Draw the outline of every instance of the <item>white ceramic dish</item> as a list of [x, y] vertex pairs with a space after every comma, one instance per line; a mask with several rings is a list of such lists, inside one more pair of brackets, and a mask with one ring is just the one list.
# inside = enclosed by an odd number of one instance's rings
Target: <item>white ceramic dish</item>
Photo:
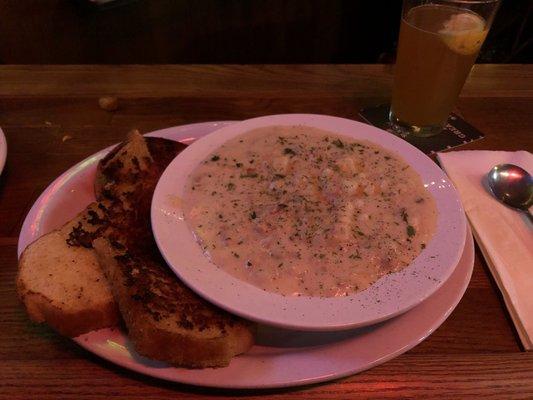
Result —
[[1, 174], [5, 165], [5, 163], [7, 155], [7, 142], [4, 134], [1, 128], [0, 129], [0, 174]]
[[[251, 119], [225, 127], [195, 142], [176, 157], [164, 172], [156, 188], [152, 203], [152, 225], [155, 237], [161, 252], [172, 269], [189, 287], [211, 302], [233, 313], [255, 321], [288, 329], [312, 330], [317, 331], [349, 329], [373, 324], [403, 313], [421, 302], [437, 290], [448, 278], [457, 264], [464, 245], [466, 229], [466, 219], [457, 193], [445, 174], [430, 158], [403, 140], [383, 130], [351, 120], [328, 116], [305, 114], [288, 114]], [[190, 174], [200, 162], [228, 140], [256, 128], [274, 125], [301, 125], [315, 127], [357, 139], [368, 140], [398, 154], [417, 171], [435, 200], [438, 211], [437, 229], [432, 239], [412, 264], [400, 272], [387, 275], [365, 290], [349, 296], [329, 298], [284, 296], [264, 291], [229, 274], [218, 268], [207, 259], [184, 219], [182, 209], [173, 199], [183, 196], [184, 187]]]
[[[473, 241], [469, 232], [463, 255], [453, 274], [442, 287], [424, 302], [407, 313], [375, 326], [351, 331], [328, 333], [306, 333], [282, 330], [264, 326], [259, 327], [258, 342], [249, 352], [234, 359], [229, 367], [220, 369], [189, 370], [169, 367], [164, 364], [142, 358], [134, 352], [125, 334], [120, 329], [105, 329], [89, 333], [74, 339], [80, 346], [118, 365], [143, 374], [171, 381], [189, 384], [225, 388], [264, 388], [285, 387], [326, 381], [357, 373], [387, 361], [412, 348], [436, 330], [453, 310], [460, 300], [468, 284], [472, 271], [474, 258]], [[70, 219], [86, 204], [94, 200], [93, 185], [94, 175], [97, 162], [108, 150], [102, 150], [71, 168], [54, 181], [42, 194], [32, 207], [25, 220], [19, 237], [18, 254], [31, 242]], [[230, 123], [226, 122], [212, 122], [176, 127], [154, 132], [150, 135], [188, 142]]]

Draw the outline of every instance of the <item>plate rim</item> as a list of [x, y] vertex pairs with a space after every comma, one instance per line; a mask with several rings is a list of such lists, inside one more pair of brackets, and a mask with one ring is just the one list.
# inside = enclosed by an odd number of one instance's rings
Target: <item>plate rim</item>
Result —
[[0, 175], [1, 175], [4, 169], [7, 158], [7, 153], [8, 149], [7, 144], [7, 139], [1, 127], [0, 128]]
[[[421, 303], [439, 288], [451, 275], [459, 260], [466, 238], [466, 219], [463, 208], [455, 188], [444, 172], [425, 154], [404, 140], [376, 127], [349, 119], [320, 114], [278, 114], [249, 119], [209, 134], [195, 142], [203, 146], [203, 152], [198, 150], [198, 144], [188, 147], [174, 159], [163, 173], [155, 189], [151, 209], [151, 218], [155, 240], [164, 259], [177, 276], [190, 288], [208, 301], [236, 315], [262, 323], [289, 329], [324, 331], [331, 330], [342, 330], [374, 324], [401, 314]], [[360, 299], [367, 300], [363, 305], [372, 306], [367, 290], [341, 298], [315, 298], [304, 296], [293, 298], [265, 292], [216, 268], [212, 268], [194, 240], [186, 223], [182, 217], [176, 217], [174, 205], [164, 201], [168, 196], [176, 193], [168, 191], [169, 182], [184, 178], [189, 171], [183, 172], [183, 168], [198, 162], [199, 158], [194, 152], [205, 155], [219, 147], [225, 141], [257, 127], [294, 124], [314, 126], [323, 129], [329, 129], [323, 125], [344, 124], [361, 136], [367, 131], [378, 136], [375, 140], [365, 139], [391, 150], [394, 145], [403, 146], [405, 151], [399, 155], [405, 158], [418, 158], [417, 165], [410, 163], [420, 175], [425, 167], [429, 174], [439, 176], [448, 186], [447, 201], [436, 202], [439, 207], [449, 207], [455, 210], [457, 239], [451, 256], [442, 251], [438, 252], [448, 257], [447, 267], [437, 283], [422, 284], [422, 295], [416, 294], [406, 295], [407, 300], [401, 308], [397, 306], [396, 298], [392, 295], [375, 307], [382, 310], [373, 314], [365, 312], [371, 307], [364, 308], [363, 316], [356, 320], [347, 320], [346, 315], [351, 315], [348, 309]], [[380, 288], [382, 284], [398, 278], [402, 280], [412, 266], [418, 272], [422, 271], [422, 254], [441, 244], [434, 236], [423, 253], [416, 258], [411, 266], [397, 273], [383, 277], [374, 284], [372, 290], [387, 291]], [[169, 236], [169, 230], [179, 228], [181, 239], [185, 239], [187, 247], [191, 244], [193, 250], [178, 254], [171, 238], [175, 237], [176, 230]], [[271, 312], [268, 307], [258, 307], [252, 304], [272, 304], [276, 304], [276, 308], [287, 310], [284, 315]], [[447, 217], [439, 216], [437, 222], [450, 227]], [[319, 310], [316, 315], [303, 313], [308, 309]], [[439, 265], [434, 259], [426, 258], [425, 263]], [[339, 128], [330, 126], [329, 130], [340, 134]], [[254, 298], [254, 302], [242, 301], [243, 298]], [[190, 261], [182, 262], [185, 253]], [[445, 227], [435, 233], [442, 235]], [[228, 286], [239, 290], [226, 290]], [[447, 239], [452, 240], [450, 231]], [[216, 135], [225, 135], [223, 139]], [[399, 288], [396, 293], [403, 293]], [[344, 134], [351, 136], [353, 132]], [[209, 270], [209, 274], [202, 273]]]

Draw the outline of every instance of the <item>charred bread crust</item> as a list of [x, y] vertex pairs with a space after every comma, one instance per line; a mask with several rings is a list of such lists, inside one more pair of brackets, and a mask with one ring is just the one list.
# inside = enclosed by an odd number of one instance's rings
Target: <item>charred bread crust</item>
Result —
[[163, 259], [154, 254], [148, 256], [132, 255], [121, 246], [112, 245], [109, 240], [101, 238], [94, 242], [98, 256], [110, 281], [125, 323], [128, 328], [129, 336], [139, 354], [175, 365], [193, 368], [227, 366], [232, 357], [249, 349], [253, 342], [253, 325], [214, 306], [199, 297], [179, 281], [166, 265]]
[[131, 166], [135, 176], [127, 177], [117, 175], [113, 166], [121, 149], [103, 160], [99, 173], [105, 176], [104, 180], [119, 180], [131, 182], [126, 186], [122, 185], [119, 192], [116, 185], [107, 186], [113, 190], [106, 190], [102, 194], [108, 201], [105, 212], [109, 225], [103, 236], [93, 242], [100, 263], [112, 287], [113, 292], [128, 330], [128, 334], [138, 352], [147, 357], [184, 367], [218, 367], [227, 365], [232, 357], [249, 349], [253, 342], [254, 325], [217, 308], [201, 298], [184, 285], [168, 267], [161, 255], [153, 237], [150, 221], [150, 210], [153, 193], [159, 178], [167, 166], [186, 145], [160, 138], [144, 138], [151, 159], [137, 169], [137, 160], [124, 161]]
[[[105, 199], [116, 200], [145, 179], [149, 178], [153, 180], [159, 177], [168, 165], [186, 146], [179, 142], [167, 139], [154, 137], [145, 137], [134, 131], [128, 135], [128, 140], [114, 147], [98, 164], [94, 187], [96, 199], [101, 200]], [[137, 150], [132, 152], [128, 147], [133, 147]]]

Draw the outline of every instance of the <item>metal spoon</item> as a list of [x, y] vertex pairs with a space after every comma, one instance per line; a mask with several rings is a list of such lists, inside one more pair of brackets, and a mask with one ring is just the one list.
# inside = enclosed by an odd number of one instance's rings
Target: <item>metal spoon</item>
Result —
[[494, 196], [503, 203], [513, 208], [525, 211], [532, 221], [533, 217], [529, 209], [533, 204], [533, 180], [530, 174], [520, 167], [510, 164], [500, 164], [493, 167], [488, 174], [488, 185]]

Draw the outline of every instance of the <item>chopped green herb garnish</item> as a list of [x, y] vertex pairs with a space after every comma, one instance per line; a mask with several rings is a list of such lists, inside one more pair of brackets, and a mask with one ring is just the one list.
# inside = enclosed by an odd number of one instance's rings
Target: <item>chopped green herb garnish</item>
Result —
[[410, 225], [408, 225], [407, 228], [407, 233], [409, 237], [410, 237], [414, 236], [416, 232], [414, 227]]
[[235, 184], [231, 182], [227, 184], [227, 189], [228, 191], [232, 191], [235, 190]]
[[296, 155], [296, 152], [290, 148], [285, 148], [284, 150], [284, 154]]

